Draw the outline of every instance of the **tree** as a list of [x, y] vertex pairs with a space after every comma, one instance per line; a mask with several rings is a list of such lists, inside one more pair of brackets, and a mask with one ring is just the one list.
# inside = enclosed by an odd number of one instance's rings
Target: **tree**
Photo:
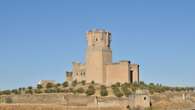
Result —
[[9, 90], [6, 90], [2, 91], [2, 94], [6, 95], [10, 95], [11, 93], [11, 91]]
[[121, 88], [123, 93], [126, 97], [130, 97], [128, 96], [132, 93], [131, 92], [128, 87], [129, 86], [123, 85]]
[[57, 93], [63, 92], [64, 91], [60, 88], [56, 88]]
[[13, 101], [11, 97], [7, 97], [6, 99], [5, 97], [5, 103], [13, 103]]
[[28, 89], [31, 90], [32, 90], [32, 86], [29, 86]]
[[73, 88], [69, 88], [68, 91], [68, 92], [72, 93], [73, 92]]
[[13, 89], [11, 92], [15, 94], [20, 94], [20, 93], [17, 89]]
[[62, 85], [59, 83], [57, 83], [56, 86], [59, 87]]
[[118, 97], [122, 97], [123, 95], [119, 88], [117, 87], [113, 88], [112, 87], [114, 95]]
[[108, 94], [108, 92], [106, 86], [102, 85], [100, 89], [100, 95], [103, 96], [107, 96]]
[[75, 80], [72, 82], [72, 86], [75, 87], [77, 84], [77, 80]]
[[67, 85], [69, 85], [67, 81], [65, 81], [62, 85], [64, 86], [62, 87], [66, 87], [65, 88], [69, 86]]
[[81, 87], [77, 89], [77, 92], [80, 93], [84, 93], [85, 92], [83, 88]]
[[46, 86], [47, 90], [49, 88], [52, 88], [54, 86], [53, 83], [47, 83]]
[[42, 89], [44, 87], [40, 84], [38, 84], [37, 87], [37, 89]]
[[145, 85], [144, 81], [140, 81], [139, 84], [141, 85]]
[[17, 89], [21, 92], [22, 90], [22, 88]]
[[116, 85], [118, 87], [120, 87], [121, 83], [119, 82], [117, 82]]
[[33, 94], [33, 93], [32, 89], [29, 89], [24, 92], [27, 94]]
[[81, 81], [82, 85], [85, 85], [87, 83], [85, 82], [87, 81], [83, 80]]
[[43, 92], [39, 89], [36, 89], [35, 92], [37, 94], [39, 94]]
[[95, 81], [93, 80], [92, 79], [91, 84], [95, 84]]
[[95, 90], [94, 86], [90, 85], [85, 93], [86, 93], [87, 96], [90, 96], [95, 94]]
[[45, 93], [56, 93], [57, 91], [57, 90], [53, 88], [49, 88], [45, 90]]

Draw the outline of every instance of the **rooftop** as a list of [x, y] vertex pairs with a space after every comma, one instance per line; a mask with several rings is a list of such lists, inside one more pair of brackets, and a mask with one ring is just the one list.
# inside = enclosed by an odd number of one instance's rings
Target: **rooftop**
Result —
[[109, 32], [104, 29], [99, 29], [95, 28], [88, 31], [89, 32]]

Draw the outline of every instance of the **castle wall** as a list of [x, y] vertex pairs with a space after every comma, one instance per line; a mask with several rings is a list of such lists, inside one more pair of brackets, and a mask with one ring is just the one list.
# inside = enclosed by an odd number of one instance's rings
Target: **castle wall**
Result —
[[87, 80], [85, 79], [86, 75], [86, 68], [85, 64], [82, 64], [73, 62], [73, 71], [72, 69], [73, 73], [73, 80], [82, 81], [83, 80]]
[[112, 84], [118, 82], [124, 83], [125, 82], [139, 82], [139, 65], [135, 64], [130, 64], [130, 62], [128, 61], [122, 61], [118, 63], [112, 63], [112, 51], [110, 47], [111, 41], [111, 33], [107, 31], [99, 29], [94, 29], [96, 30], [91, 30], [86, 33], [87, 41], [87, 46], [85, 64], [82, 64], [73, 62], [72, 77], [70, 75], [72, 74], [67, 75], [67, 79], [70, 80], [76, 80], [80, 81], [85, 80], [88, 82], [95, 81], [96, 83], [105, 84]]
[[133, 76], [132, 74], [133, 78], [132, 77], [133, 81], [131, 82], [139, 82], [139, 65], [137, 64], [130, 64], [130, 71], [132, 71]]
[[89, 50], [88, 48], [87, 54], [87, 58], [86, 73], [86, 80], [87, 82], [91, 82], [92, 80], [98, 83], [102, 83], [103, 81], [103, 62], [102, 58], [103, 60], [102, 52], [98, 50], [92, 50], [94, 49]]
[[118, 82], [124, 83], [125, 82], [129, 82], [129, 63], [128, 61], [124, 61], [119, 63], [114, 64], [110, 64], [106, 66], [106, 70], [107, 78], [106, 76], [107, 84], [108, 85], [110, 85], [115, 83]]

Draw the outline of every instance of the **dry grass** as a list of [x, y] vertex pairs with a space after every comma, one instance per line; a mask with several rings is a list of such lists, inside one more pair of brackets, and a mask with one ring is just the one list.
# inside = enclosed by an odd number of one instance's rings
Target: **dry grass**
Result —
[[164, 92], [166, 93], [159, 94], [155, 94], [152, 96], [152, 100], [154, 109], [162, 110], [169, 109], [167, 110], [172, 109], [179, 109], [190, 108], [195, 105], [195, 99], [194, 101], [195, 97], [193, 96], [192, 95], [191, 99], [185, 100], [182, 99], [182, 96], [183, 92]]
[[61, 105], [57, 105], [45, 104], [0, 104], [0, 110], [126, 110], [125, 108], [117, 107], [103, 108], [99, 108], [95, 107], [93, 108], [83, 107], [85, 106], [81, 107], [83, 106], [79, 107], [69, 107]]

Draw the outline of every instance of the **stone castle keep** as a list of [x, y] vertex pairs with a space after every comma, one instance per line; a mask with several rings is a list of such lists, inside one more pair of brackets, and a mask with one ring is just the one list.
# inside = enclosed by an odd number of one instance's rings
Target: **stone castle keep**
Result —
[[137, 64], [131, 64], [131, 62], [127, 60], [123, 60], [117, 63], [113, 63], [112, 60], [112, 50], [110, 46], [111, 44], [111, 33], [107, 31], [100, 29], [93, 29], [95, 30], [91, 30], [86, 33], [87, 45], [86, 56], [85, 63], [83, 64], [77, 62], [73, 62], [73, 67], [71, 72], [67, 72], [66, 75], [66, 79], [67, 81], [71, 81], [75, 80], [80, 81], [84, 80], [87, 82], [95, 81], [97, 83], [109, 85], [110, 85], [117, 82], [125, 83], [123, 82], [139, 82], [139, 65]]

